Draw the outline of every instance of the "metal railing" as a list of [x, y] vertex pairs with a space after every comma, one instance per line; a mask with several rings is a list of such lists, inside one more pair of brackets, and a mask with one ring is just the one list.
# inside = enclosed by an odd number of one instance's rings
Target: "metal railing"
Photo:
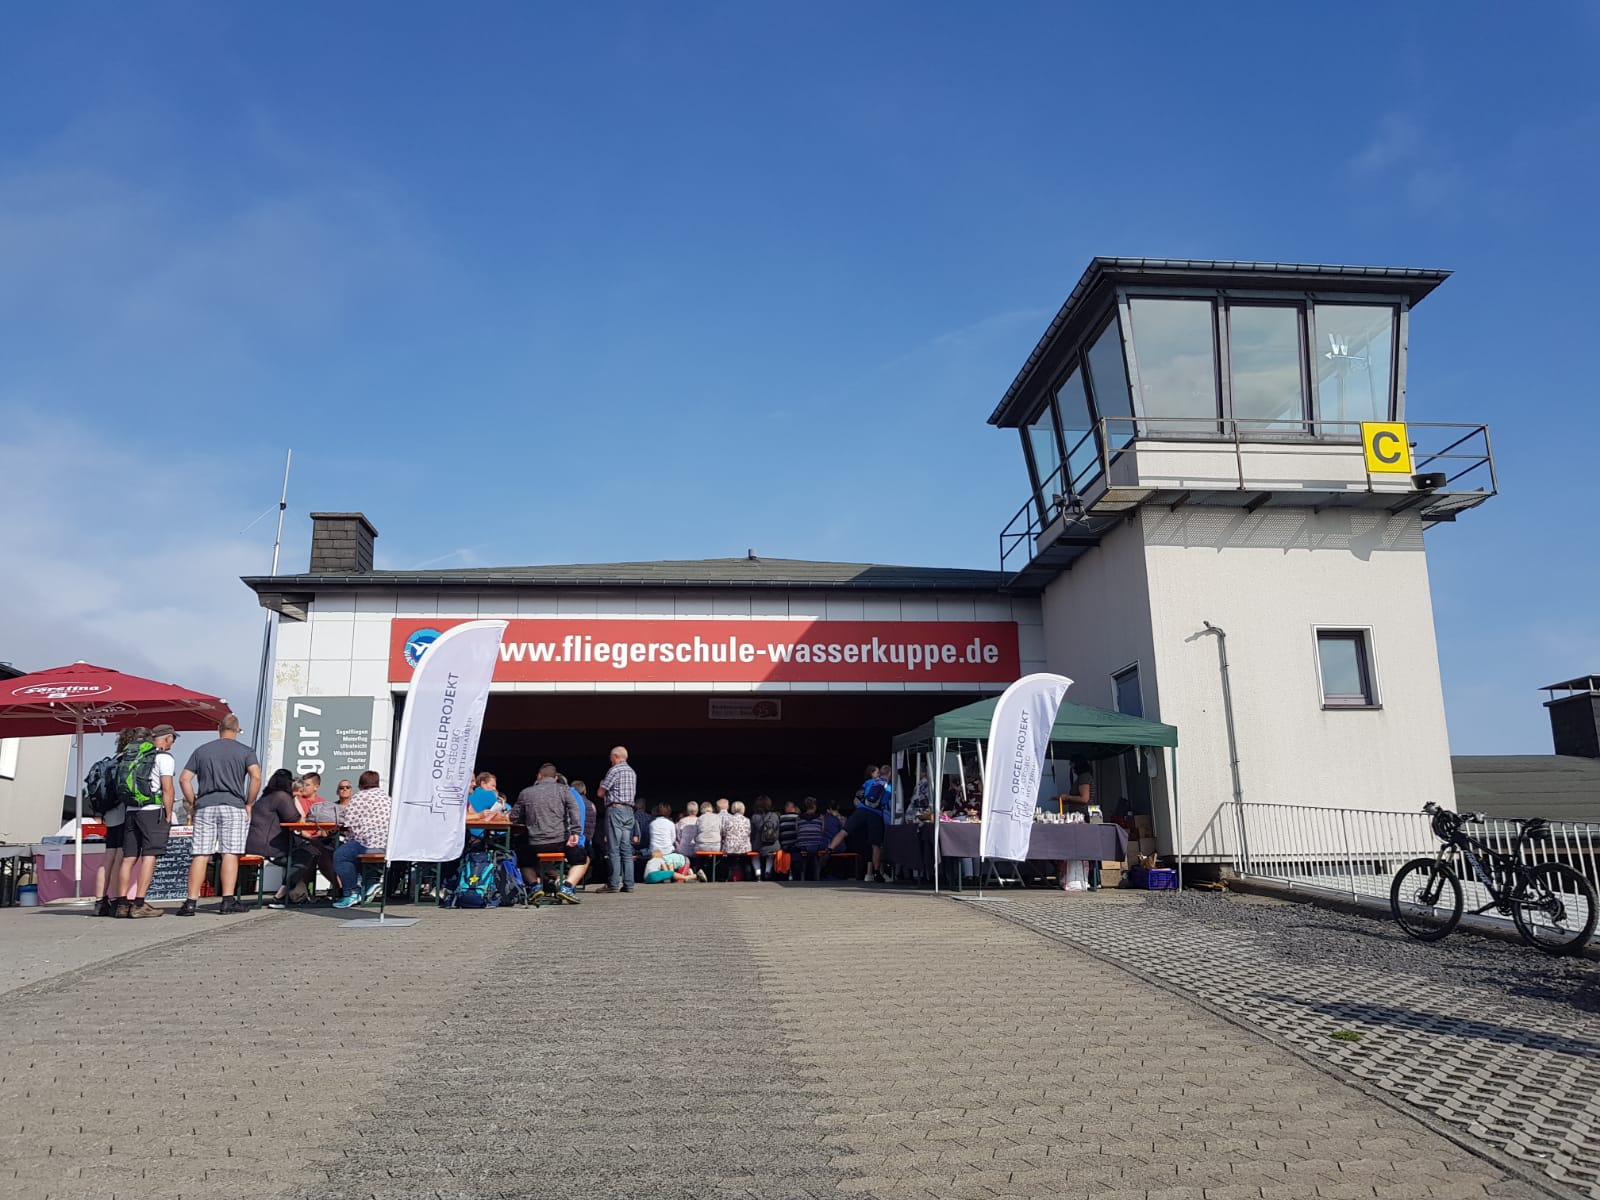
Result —
[[[1106, 417], [1076, 438], [1064, 458], [1013, 516], [1000, 534], [1001, 570], [1015, 572], [1035, 557], [1035, 543], [1048, 527], [1063, 519], [1092, 518], [1097, 500], [1103, 499], [1115, 463], [1126, 452], [1144, 443], [1158, 443], [1162, 454], [1216, 455], [1220, 449], [1232, 456], [1230, 478], [1219, 478], [1206, 490], [1266, 491], [1260, 481], [1252, 482], [1245, 466], [1251, 454], [1275, 452], [1284, 448], [1319, 449], [1342, 458], [1362, 456], [1360, 421], [1295, 421], [1200, 417]], [[1412, 474], [1441, 473], [1446, 477], [1442, 486], [1415, 493], [1419, 503], [1430, 496], [1478, 493], [1485, 498], [1497, 494], [1498, 484], [1487, 426], [1479, 424], [1418, 422], [1406, 424], [1413, 444]]]
[[[1280, 803], [1247, 802], [1232, 806], [1237, 827], [1225, 838], [1240, 875], [1276, 881], [1294, 887], [1387, 903], [1394, 874], [1410, 858], [1436, 855], [1440, 844], [1425, 813], [1312, 807]], [[1553, 860], [1572, 866], [1600, 888], [1600, 823], [1551, 821], [1549, 838], [1524, 846], [1521, 859], [1529, 865]], [[1511, 853], [1521, 826], [1509, 819], [1490, 817], [1481, 825], [1466, 826], [1466, 832], [1501, 853]], [[1488, 894], [1477, 880], [1462, 878], [1464, 897], [1468, 911], [1488, 904]]]

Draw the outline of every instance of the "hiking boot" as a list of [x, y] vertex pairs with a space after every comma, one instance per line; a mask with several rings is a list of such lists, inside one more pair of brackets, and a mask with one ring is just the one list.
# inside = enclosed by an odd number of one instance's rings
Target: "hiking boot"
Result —
[[567, 884], [563, 884], [559, 889], [557, 894], [560, 901], [569, 904], [577, 904], [580, 902], [573, 887]]
[[112, 917], [114, 908], [112, 901], [107, 897], [101, 897], [98, 902], [95, 910], [92, 915], [96, 917]]
[[111, 916], [115, 918], [128, 918], [132, 916], [132, 906], [131, 902], [125, 899], [120, 899], [114, 902], [112, 909]]
[[241, 914], [249, 911], [249, 907], [245, 905], [235, 896], [229, 896], [224, 898], [218, 910], [219, 914], [224, 915]]
[[166, 915], [165, 911], [151, 905], [146, 901], [141, 901], [138, 905], [132, 907], [129, 916], [135, 918], [161, 917]]
[[197, 907], [197, 902], [193, 899], [185, 899], [179, 909], [173, 914], [186, 917], [196, 915]]

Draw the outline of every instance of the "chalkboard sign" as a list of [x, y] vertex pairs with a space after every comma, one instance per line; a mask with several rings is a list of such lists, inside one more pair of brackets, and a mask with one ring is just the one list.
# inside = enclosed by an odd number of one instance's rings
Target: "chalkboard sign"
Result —
[[192, 831], [186, 830], [182, 832], [175, 828], [169, 837], [166, 849], [157, 861], [146, 899], [168, 901], [186, 899], [188, 894], [188, 875], [192, 854], [193, 838]]

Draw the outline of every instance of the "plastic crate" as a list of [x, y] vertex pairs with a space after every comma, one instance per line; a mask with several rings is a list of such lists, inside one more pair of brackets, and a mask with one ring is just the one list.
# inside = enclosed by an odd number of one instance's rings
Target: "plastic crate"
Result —
[[1136, 866], [1129, 870], [1128, 876], [1130, 886], [1140, 889], [1151, 890], [1176, 890], [1178, 886], [1176, 869], [1166, 868], [1147, 868]]

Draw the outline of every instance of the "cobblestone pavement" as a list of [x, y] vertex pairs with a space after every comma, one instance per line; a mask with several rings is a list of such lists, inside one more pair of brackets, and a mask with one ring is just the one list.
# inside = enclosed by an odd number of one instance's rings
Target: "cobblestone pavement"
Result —
[[1146, 972], [1452, 1126], [1458, 1135], [1493, 1147], [1583, 1194], [1600, 1199], [1600, 1019], [1591, 1013], [1597, 967], [1587, 960], [1551, 960], [1528, 947], [1464, 935], [1435, 947], [1415, 943], [1390, 922], [1323, 912], [1309, 906], [1217, 896], [1137, 897], [1129, 904], [1086, 904], [1026, 894], [984, 906], [991, 913], [1089, 950], [1112, 963]]
[[[251, 919], [254, 913], [223, 918], [208, 912], [218, 902], [208, 900], [197, 917], [177, 919], [160, 918], [125, 921], [90, 917], [91, 908], [54, 905], [32, 908], [0, 908], [0, 948], [4, 952], [0, 983], [0, 994], [50, 977], [106, 961], [113, 956], [212, 929], [219, 924]], [[162, 904], [169, 916], [176, 904]]]
[[[376, 932], [339, 929], [333, 915], [292, 910], [225, 925], [0, 995], [0, 1198], [156, 1198], [535, 1197], [954, 1198], [1029, 1197], [1164, 1200], [1457, 1196], [1531, 1199], [1539, 1190], [1250, 1032], [1071, 947], [963, 904], [902, 891], [755, 885], [643, 888], [633, 896], [588, 896], [577, 909], [422, 913], [419, 925]], [[1044, 896], [1025, 906], [1077, 916], [1092, 906]], [[1095, 905], [1116, 918], [1138, 915], [1130, 904]]]

